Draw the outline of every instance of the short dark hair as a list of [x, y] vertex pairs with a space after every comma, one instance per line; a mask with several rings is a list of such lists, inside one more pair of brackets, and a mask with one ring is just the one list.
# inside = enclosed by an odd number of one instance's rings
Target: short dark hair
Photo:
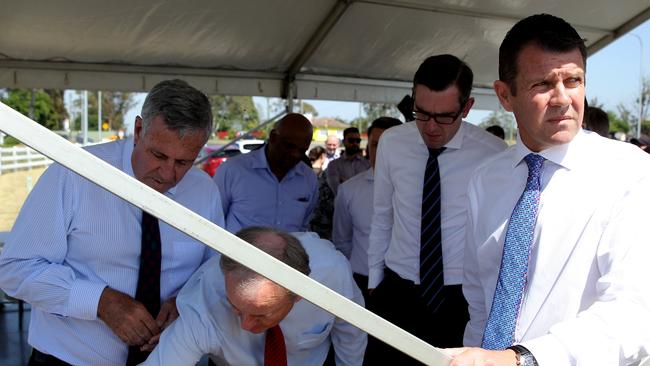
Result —
[[503, 128], [501, 126], [497, 125], [492, 125], [488, 127], [487, 126], [486, 131], [502, 139], [503, 141], [505, 138], [505, 132]]
[[462, 107], [468, 100], [471, 93], [473, 82], [473, 73], [467, 64], [455, 56], [448, 54], [443, 54], [429, 57], [420, 65], [414, 76], [413, 83], [413, 94], [415, 94], [415, 87], [418, 85], [423, 85], [434, 91], [442, 91], [453, 85], [457, 86], [459, 93], [459, 103]]
[[516, 96], [516, 78], [518, 70], [517, 65], [518, 57], [525, 45], [534, 44], [546, 51], [559, 52], [569, 52], [576, 49], [580, 51], [586, 72], [586, 64], [587, 52], [584, 40], [570, 24], [563, 19], [549, 14], [536, 14], [528, 17], [516, 23], [507, 33], [499, 49], [499, 79], [509, 85], [512, 94]]
[[212, 132], [213, 119], [210, 102], [206, 95], [183, 80], [177, 79], [163, 81], [155, 85], [150, 91], [145, 99], [141, 112], [142, 124], [142, 132], [145, 133], [152, 120], [157, 116], [162, 116], [165, 124], [168, 129], [178, 132], [181, 137], [188, 133], [193, 133], [197, 131], [205, 132], [206, 142]]
[[350, 128], [346, 128], [343, 132], [343, 138], [345, 139], [348, 134], [355, 133], [359, 134], [360, 133], [358, 128], [356, 127], [348, 127]]
[[308, 155], [310, 162], [313, 162], [319, 159], [322, 155], [326, 153], [326, 149], [324, 147], [320, 146], [315, 146], [315, 147], [309, 150]]
[[370, 138], [371, 133], [373, 129], [377, 128], [385, 130], [389, 128], [397, 126], [402, 124], [402, 122], [398, 119], [391, 117], [380, 117], [376, 119], [375, 119], [368, 128], [367, 131], [368, 138]]
[[590, 107], [592, 106], [586, 108], [585, 112], [584, 123], [583, 128], [595, 132], [604, 137], [609, 137], [609, 117], [607, 113], [601, 109], [597, 107]]

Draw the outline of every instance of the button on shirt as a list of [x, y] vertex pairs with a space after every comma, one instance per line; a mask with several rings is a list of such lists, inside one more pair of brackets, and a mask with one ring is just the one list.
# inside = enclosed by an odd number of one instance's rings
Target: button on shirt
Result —
[[349, 259], [353, 272], [368, 276], [368, 243], [373, 206], [373, 169], [371, 168], [351, 178], [339, 186], [339, 190], [335, 200], [332, 239], [336, 248], [340, 251]]
[[[532, 352], [540, 365], [622, 365], [633, 364], [650, 349], [650, 289], [648, 285], [650, 249], [647, 238], [648, 210], [650, 203], [650, 157], [635, 146], [600, 137], [595, 133], [580, 131], [571, 142], [538, 152], [547, 160], [543, 164], [539, 209], [529, 260], [527, 280], [514, 337], [516, 343], [521, 343]], [[468, 188], [469, 202], [463, 290], [469, 304], [470, 320], [466, 329], [464, 343], [467, 347], [480, 345], [494, 295], [509, 217], [526, 184], [528, 169], [523, 159], [530, 152], [519, 139], [517, 145], [494, 157], [476, 170]]]
[[[265, 335], [251, 333], [241, 328], [240, 320], [227, 300], [224, 284], [224, 278], [219, 266], [219, 258], [215, 257], [202, 266], [181, 291], [177, 299], [180, 317], [163, 332], [158, 345], [143, 365], [163, 365], [188, 366], [195, 365], [203, 354], [208, 354], [220, 365], [263, 365]], [[335, 347], [337, 365], [361, 365], [367, 342], [367, 334], [359, 329], [304, 300], [299, 300], [280, 324], [285, 340], [289, 366], [322, 366], [326, 358], [331, 344]], [[313, 233], [293, 233], [301, 242], [310, 258], [311, 278], [363, 306], [363, 298], [353, 279], [347, 260], [328, 241], [320, 239]]]
[[214, 179], [218, 186], [221, 193], [223, 209], [227, 230], [234, 233], [249, 226], [269, 226], [288, 231], [303, 231], [307, 228], [318, 199], [318, 188], [316, 174], [305, 164], [300, 162], [287, 173], [280, 182], [270, 169], [265, 154], [266, 148], [262, 148], [230, 159], [221, 165], [215, 175]]
[[325, 171], [327, 175], [327, 180], [330, 187], [336, 196], [340, 184], [350, 178], [370, 168], [370, 162], [360, 154], [356, 154], [352, 159], [348, 159], [347, 155], [344, 153], [337, 159], [330, 162]]
[[[374, 180], [374, 212], [369, 243], [369, 288], [374, 288], [382, 281], [384, 265], [388, 267], [403, 278], [419, 284], [420, 231], [423, 181], [428, 151], [414, 121], [386, 130], [382, 136], [378, 148]], [[462, 122], [455, 136], [445, 145], [446, 149], [437, 159], [440, 166], [442, 246], [445, 286], [462, 283], [463, 251], [465, 245], [466, 197], [467, 185], [472, 172], [485, 159], [505, 149], [506, 143], [476, 126]]]
[[[0, 286], [10, 295], [24, 300], [32, 305], [29, 333], [29, 345], [74, 365], [124, 365], [127, 355], [127, 346], [97, 316], [97, 308], [101, 292], [107, 286], [134, 297], [136, 291], [140, 261], [142, 211], [58, 164], [54, 164], [42, 175], [22, 208], [0, 258]], [[160, 221], [162, 248], [161, 279], [161, 301], [175, 296], [194, 271], [215, 252], [206, 246]], [[220, 197], [216, 186], [204, 172], [193, 168], [165, 195], [219, 225], [223, 226], [223, 216], [218, 204]], [[131, 158], [133, 139], [89, 147], [89, 151], [132, 177]]]

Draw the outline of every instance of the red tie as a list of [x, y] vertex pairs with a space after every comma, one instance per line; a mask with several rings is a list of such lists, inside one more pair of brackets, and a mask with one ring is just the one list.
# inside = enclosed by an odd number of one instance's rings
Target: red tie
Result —
[[264, 366], [287, 366], [287, 359], [286, 348], [283, 334], [279, 324], [266, 331], [264, 358]]

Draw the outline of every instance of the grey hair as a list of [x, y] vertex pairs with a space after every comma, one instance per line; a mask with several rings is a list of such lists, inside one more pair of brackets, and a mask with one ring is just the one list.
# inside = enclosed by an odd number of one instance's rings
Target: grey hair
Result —
[[[309, 257], [299, 240], [293, 236], [285, 232], [273, 228], [253, 226], [243, 229], [236, 233], [239, 238], [247, 242], [305, 275], [309, 275], [311, 271], [309, 265]], [[228, 274], [233, 274], [239, 277], [240, 287], [245, 287], [264, 278], [252, 270], [230, 258], [222, 254], [220, 261], [220, 267], [224, 276]], [[281, 238], [286, 245], [280, 248], [263, 240], [265, 234], [272, 234]], [[296, 296], [293, 294], [287, 290], [291, 295]]]
[[145, 134], [148, 126], [155, 117], [162, 116], [167, 128], [173, 131], [177, 131], [181, 138], [187, 134], [191, 134], [201, 132], [205, 134], [205, 141], [209, 138], [212, 132], [213, 119], [211, 107], [209, 100], [205, 94], [193, 87], [183, 80], [177, 79], [172, 80], [165, 80], [155, 85], [148, 94], [143, 105], [141, 113], [142, 121], [142, 133]]

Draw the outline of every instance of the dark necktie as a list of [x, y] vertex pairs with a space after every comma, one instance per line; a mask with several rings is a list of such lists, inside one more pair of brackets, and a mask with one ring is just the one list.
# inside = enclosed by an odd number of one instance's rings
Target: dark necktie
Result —
[[[158, 314], [160, 310], [160, 284], [161, 262], [161, 243], [158, 219], [148, 213], [143, 211], [141, 227], [142, 225], [141, 249], [139, 275], [135, 299], [143, 304], [152, 316], [155, 318]], [[127, 366], [136, 365], [145, 361], [150, 352], [141, 352], [138, 346], [130, 346], [127, 361]]]
[[512, 213], [507, 228], [498, 280], [482, 343], [483, 348], [495, 350], [501, 350], [513, 345], [517, 320], [526, 284], [529, 259], [537, 217], [541, 192], [541, 175], [544, 158], [539, 155], [530, 153], [524, 158], [529, 170], [526, 186]]
[[279, 325], [269, 328], [266, 332], [264, 355], [264, 366], [287, 366], [287, 356], [284, 338], [282, 331]]
[[420, 270], [420, 286], [422, 298], [432, 312], [436, 312], [438, 308], [443, 302], [442, 289], [444, 285], [443, 262], [441, 240], [441, 193], [439, 167], [437, 159], [445, 148], [430, 149], [425, 172], [423, 185], [422, 204], [421, 227]]

